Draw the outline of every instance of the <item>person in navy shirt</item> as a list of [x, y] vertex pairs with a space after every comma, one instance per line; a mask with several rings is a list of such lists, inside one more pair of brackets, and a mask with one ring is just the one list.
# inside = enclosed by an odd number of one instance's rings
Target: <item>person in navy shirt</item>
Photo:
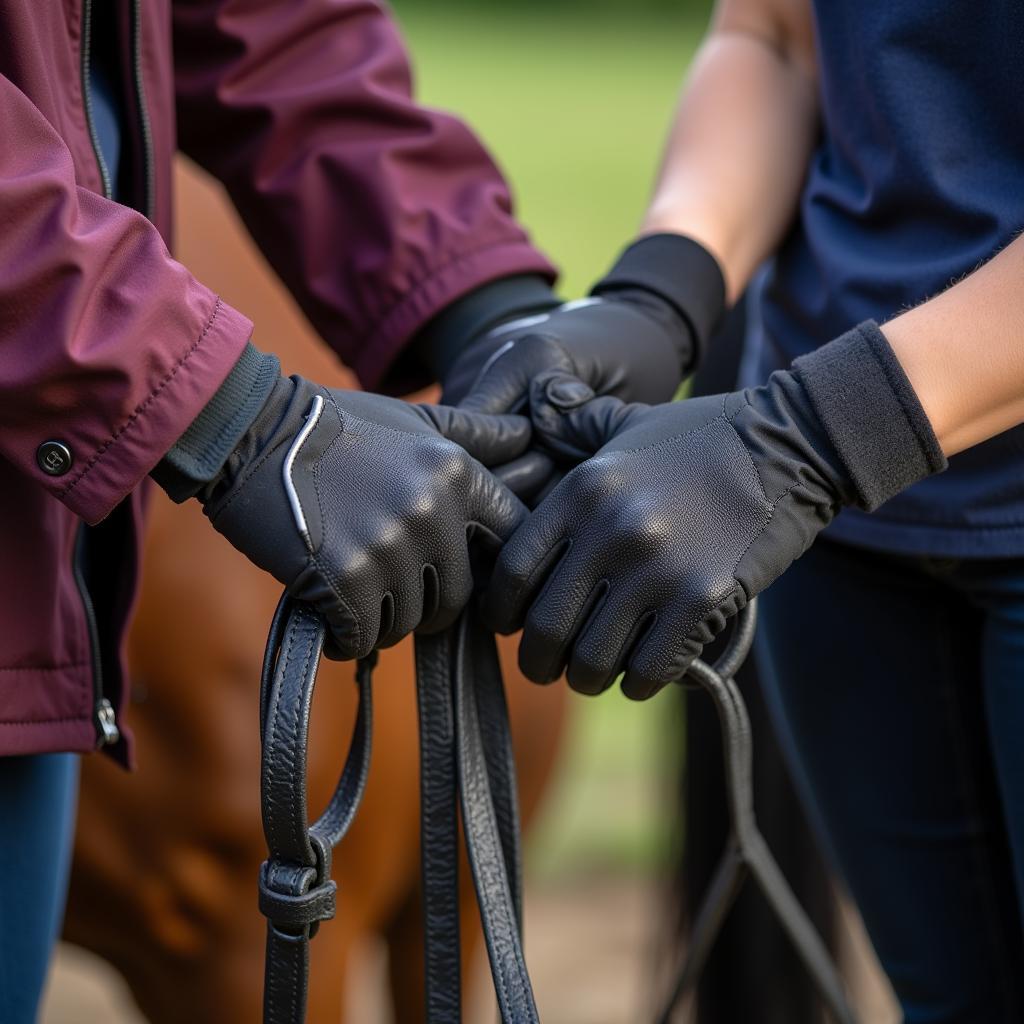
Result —
[[566, 669], [571, 687], [593, 694], [622, 676], [625, 693], [641, 700], [676, 678], [744, 603], [777, 579], [762, 598], [759, 643], [768, 696], [800, 790], [829, 852], [858, 906], [909, 1024], [1024, 1021], [1024, 273], [1024, 5], [1013, 1], [934, 5], [915, 0], [721, 0], [682, 95], [657, 187], [641, 231], [649, 279], [685, 273], [671, 258], [673, 238], [699, 243], [718, 262], [729, 302], [749, 293], [751, 317], [742, 391], [659, 406], [625, 405], [561, 373], [538, 373], [530, 388], [535, 432], [566, 463], [599, 453], [568, 473], [504, 547], [486, 603], [496, 629], [524, 628], [519, 661], [529, 677], [545, 683]]

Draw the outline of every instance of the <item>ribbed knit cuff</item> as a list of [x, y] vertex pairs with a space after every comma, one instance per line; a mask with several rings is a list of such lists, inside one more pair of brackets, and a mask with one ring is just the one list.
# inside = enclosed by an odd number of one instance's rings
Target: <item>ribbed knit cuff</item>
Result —
[[862, 508], [871, 511], [922, 478], [946, 469], [947, 461], [923, 409], [891, 346], [875, 322], [867, 321], [828, 344], [794, 361], [792, 368], [805, 389], [818, 416], [849, 475]]
[[691, 331], [694, 349], [688, 371], [700, 365], [708, 342], [724, 314], [726, 290], [723, 274], [716, 260], [701, 244], [690, 238], [672, 233], [660, 233], [642, 237], [625, 249], [608, 274], [595, 284], [591, 294], [600, 295], [619, 289], [642, 288], [659, 296], [675, 308], [686, 321]]
[[203, 486], [214, 479], [232, 451], [255, 419], [281, 375], [279, 362], [276, 356], [261, 352], [249, 343], [220, 387], [199, 414], [151, 473], [152, 478], [178, 503], [199, 493]]

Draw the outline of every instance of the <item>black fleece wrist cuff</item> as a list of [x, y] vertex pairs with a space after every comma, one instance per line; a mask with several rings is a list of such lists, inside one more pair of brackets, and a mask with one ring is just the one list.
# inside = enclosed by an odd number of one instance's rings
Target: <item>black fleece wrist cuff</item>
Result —
[[525, 316], [545, 312], [561, 304], [548, 282], [540, 275], [515, 275], [490, 282], [461, 297], [439, 313], [420, 331], [413, 343], [416, 351], [438, 378], [443, 378], [461, 352], [474, 341], [502, 323]]
[[234, 366], [217, 391], [182, 435], [149, 475], [178, 503], [195, 495], [218, 474], [231, 452], [249, 428], [281, 376], [279, 360], [275, 356], [259, 351], [249, 342]]
[[792, 370], [802, 384], [855, 489], [860, 507], [870, 511], [922, 478], [945, 469], [948, 464], [932, 428], [912, 386], [882, 331], [874, 321], [867, 321], [828, 344], [794, 361]]
[[725, 281], [717, 261], [702, 245], [690, 238], [675, 233], [661, 233], [642, 237], [625, 249], [608, 274], [595, 284], [590, 294], [601, 295], [618, 289], [641, 288], [654, 293], [673, 306], [686, 321], [692, 333], [694, 350], [690, 369], [700, 365], [707, 343], [725, 312]]

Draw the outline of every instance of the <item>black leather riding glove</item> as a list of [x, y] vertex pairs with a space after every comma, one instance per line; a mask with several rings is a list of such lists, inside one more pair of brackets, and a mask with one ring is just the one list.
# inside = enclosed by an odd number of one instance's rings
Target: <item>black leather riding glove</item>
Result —
[[944, 456], [903, 370], [878, 327], [869, 323], [795, 362], [791, 370], [775, 373], [763, 387], [654, 407], [596, 397], [575, 379], [553, 375], [534, 382], [535, 431], [557, 455], [571, 462], [598, 453], [571, 471], [503, 548], [485, 599], [488, 619], [498, 631], [511, 632], [525, 622], [519, 660], [525, 675], [538, 682], [553, 681], [567, 666], [570, 686], [585, 693], [601, 692], [624, 670], [623, 692], [640, 700], [684, 675], [688, 666], [738, 609], [780, 575], [804, 551], [844, 504], [872, 509], [917, 480], [946, 466]]
[[188, 431], [153, 474], [175, 499], [196, 494], [215, 528], [251, 560], [286, 585], [293, 597], [310, 602], [324, 614], [331, 630], [330, 657], [361, 658], [377, 647], [393, 645], [413, 630], [435, 631], [452, 623], [471, 595], [474, 571], [470, 554], [489, 562], [526, 514], [522, 504], [473, 457], [500, 463], [523, 451], [531, 440], [529, 422], [520, 416], [493, 417], [442, 407], [418, 406], [378, 395], [324, 388], [298, 377], [278, 377], [257, 413], [216, 473], [203, 481], [197, 466], [218, 433], [202, 428], [203, 443]]
[[501, 323], [465, 345], [441, 371], [444, 401], [478, 411], [503, 414], [525, 408], [532, 379], [544, 371], [559, 370], [577, 377], [599, 394], [612, 394], [627, 400], [656, 402], [670, 399], [697, 361], [702, 348], [724, 308], [724, 281], [715, 259], [699, 243], [677, 234], [659, 234], [642, 238], [626, 249], [609, 273], [592, 288], [591, 297]]

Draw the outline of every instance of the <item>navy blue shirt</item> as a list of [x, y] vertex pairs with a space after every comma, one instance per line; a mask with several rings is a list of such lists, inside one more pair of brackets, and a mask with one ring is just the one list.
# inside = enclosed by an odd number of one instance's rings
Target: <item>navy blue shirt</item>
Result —
[[96, 143], [105, 165], [111, 189], [111, 198], [121, 199], [119, 184], [124, 114], [117, 83], [120, 73], [116, 27], [116, 8], [110, 0], [94, 3], [92, 14], [89, 81], [91, 124]]
[[[938, 3], [916, 0], [817, 0], [815, 10], [823, 126], [801, 199], [798, 224], [761, 281], [756, 299], [762, 313], [748, 343], [746, 383], [755, 382], [866, 318], [883, 320], [930, 297], [993, 256], [1024, 228], [1024, 4], [1020, 0]], [[952, 458], [947, 472], [918, 484], [869, 515], [858, 510], [845, 510], [828, 529], [834, 538], [885, 550], [953, 556], [1024, 556], [1024, 428], [1017, 428]], [[980, 346], [979, 340], [966, 336], [963, 345]]]

